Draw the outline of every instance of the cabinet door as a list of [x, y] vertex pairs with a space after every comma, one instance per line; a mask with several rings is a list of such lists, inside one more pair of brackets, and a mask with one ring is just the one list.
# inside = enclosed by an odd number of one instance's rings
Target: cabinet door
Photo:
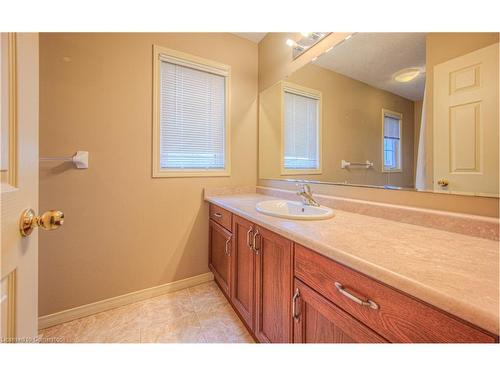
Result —
[[292, 298], [292, 307], [294, 316], [293, 331], [294, 343], [374, 343], [387, 342], [386, 340], [329, 301], [309, 287], [304, 284], [295, 278], [294, 291], [294, 295]]
[[228, 296], [230, 295], [230, 262], [232, 246], [231, 240], [232, 234], [221, 226], [212, 220], [209, 220], [209, 269], [213, 272], [215, 280], [220, 286], [224, 293]]
[[260, 342], [283, 343], [292, 342], [292, 329], [291, 304], [293, 280], [292, 272], [293, 248], [291, 241], [259, 226], [255, 246], [258, 251], [256, 251], [256, 319], [255, 334]]
[[234, 215], [233, 220], [234, 247], [231, 259], [231, 271], [232, 275], [231, 300], [233, 304], [249, 328], [253, 329], [254, 297], [254, 252], [249, 244], [253, 234], [254, 226], [251, 222]]

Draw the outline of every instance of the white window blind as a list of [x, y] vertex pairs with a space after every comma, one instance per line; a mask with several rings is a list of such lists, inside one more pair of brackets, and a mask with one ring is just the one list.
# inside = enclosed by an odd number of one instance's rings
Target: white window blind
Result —
[[284, 169], [319, 169], [319, 122], [318, 118], [319, 104], [319, 99], [285, 91], [284, 98]]
[[400, 159], [401, 152], [400, 147], [400, 143], [401, 119], [398, 117], [384, 114], [384, 170], [400, 169], [401, 162]]
[[400, 119], [385, 114], [384, 119], [384, 136], [388, 138], [392, 138], [399, 139], [400, 137]]
[[162, 61], [160, 69], [160, 168], [165, 169], [190, 170], [197, 169], [216, 170], [225, 168], [225, 119], [226, 108], [225, 77], [220, 75], [168, 62]]

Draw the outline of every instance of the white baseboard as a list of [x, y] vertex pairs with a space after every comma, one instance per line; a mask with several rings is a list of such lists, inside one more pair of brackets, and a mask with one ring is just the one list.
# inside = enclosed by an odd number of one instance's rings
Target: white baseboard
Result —
[[157, 286], [106, 299], [44, 316], [38, 317], [38, 328], [42, 329], [73, 320], [136, 302], [153, 297], [187, 288], [213, 280], [215, 276], [210, 272], [207, 273]]

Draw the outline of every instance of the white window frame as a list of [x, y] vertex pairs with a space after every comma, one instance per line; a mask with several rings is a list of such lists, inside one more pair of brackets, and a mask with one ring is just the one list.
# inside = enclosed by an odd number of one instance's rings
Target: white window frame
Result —
[[[281, 148], [280, 155], [281, 175], [285, 176], [288, 175], [317, 175], [322, 174], [322, 92], [317, 90], [302, 86], [293, 83], [282, 81], [281, 84], [281, 116], [280, 120], [281, 124]], [[285, 109], [285, 92], [291, 93], [318, 100], [318, 159], [318, 168], [304, 169], [289, 169], [285, 168]]]
[[[403, 114], [401, 113], [382, 108], [381, 123], [382, 134], [381, 141], [381, 164], [383, 173], [402, 173], [403, 171]], [[398, 152], [399, 168], [395, 169], [385, 169], [385, 156], [384, 152], [385, 146], [385, 116], [394, 118], [399, 119], [399, 135], [400, 139]]]
[[[192, 55], [163, 47], [157, 45], [153, 45], [153, 132], [153, 138], [152, 177], [209, 177], [230, 176], [231, 168], [231, 156], [230, 111], [231, 105], [230, 100], [231, 74], [231, 70], [230, 66]], [[223, 169], [210, 170], [204, 169], [187, 169], [185, 170], [161, 168], [160, 159], [160, 91], [161, 87], [160, 80], [161, 79], [160, 68], [162, 61], [184, 66], [206, 72], [224, 76], [225, 80], [225, 138], [224, 142], [225, 148], [225, 160]]]

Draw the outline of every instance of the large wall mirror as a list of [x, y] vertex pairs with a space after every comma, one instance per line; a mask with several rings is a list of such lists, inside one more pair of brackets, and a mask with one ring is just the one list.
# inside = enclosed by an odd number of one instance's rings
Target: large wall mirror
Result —
[[324, 51], [312, 61], [260, 93], [259, 102], [259, 179], [305, 180], [326, 183], [369, 186], [390, 189], [405, 189], [498, 197], [499, 193], [499, 53], [498, 33], [353, 33], [329, 50]]

